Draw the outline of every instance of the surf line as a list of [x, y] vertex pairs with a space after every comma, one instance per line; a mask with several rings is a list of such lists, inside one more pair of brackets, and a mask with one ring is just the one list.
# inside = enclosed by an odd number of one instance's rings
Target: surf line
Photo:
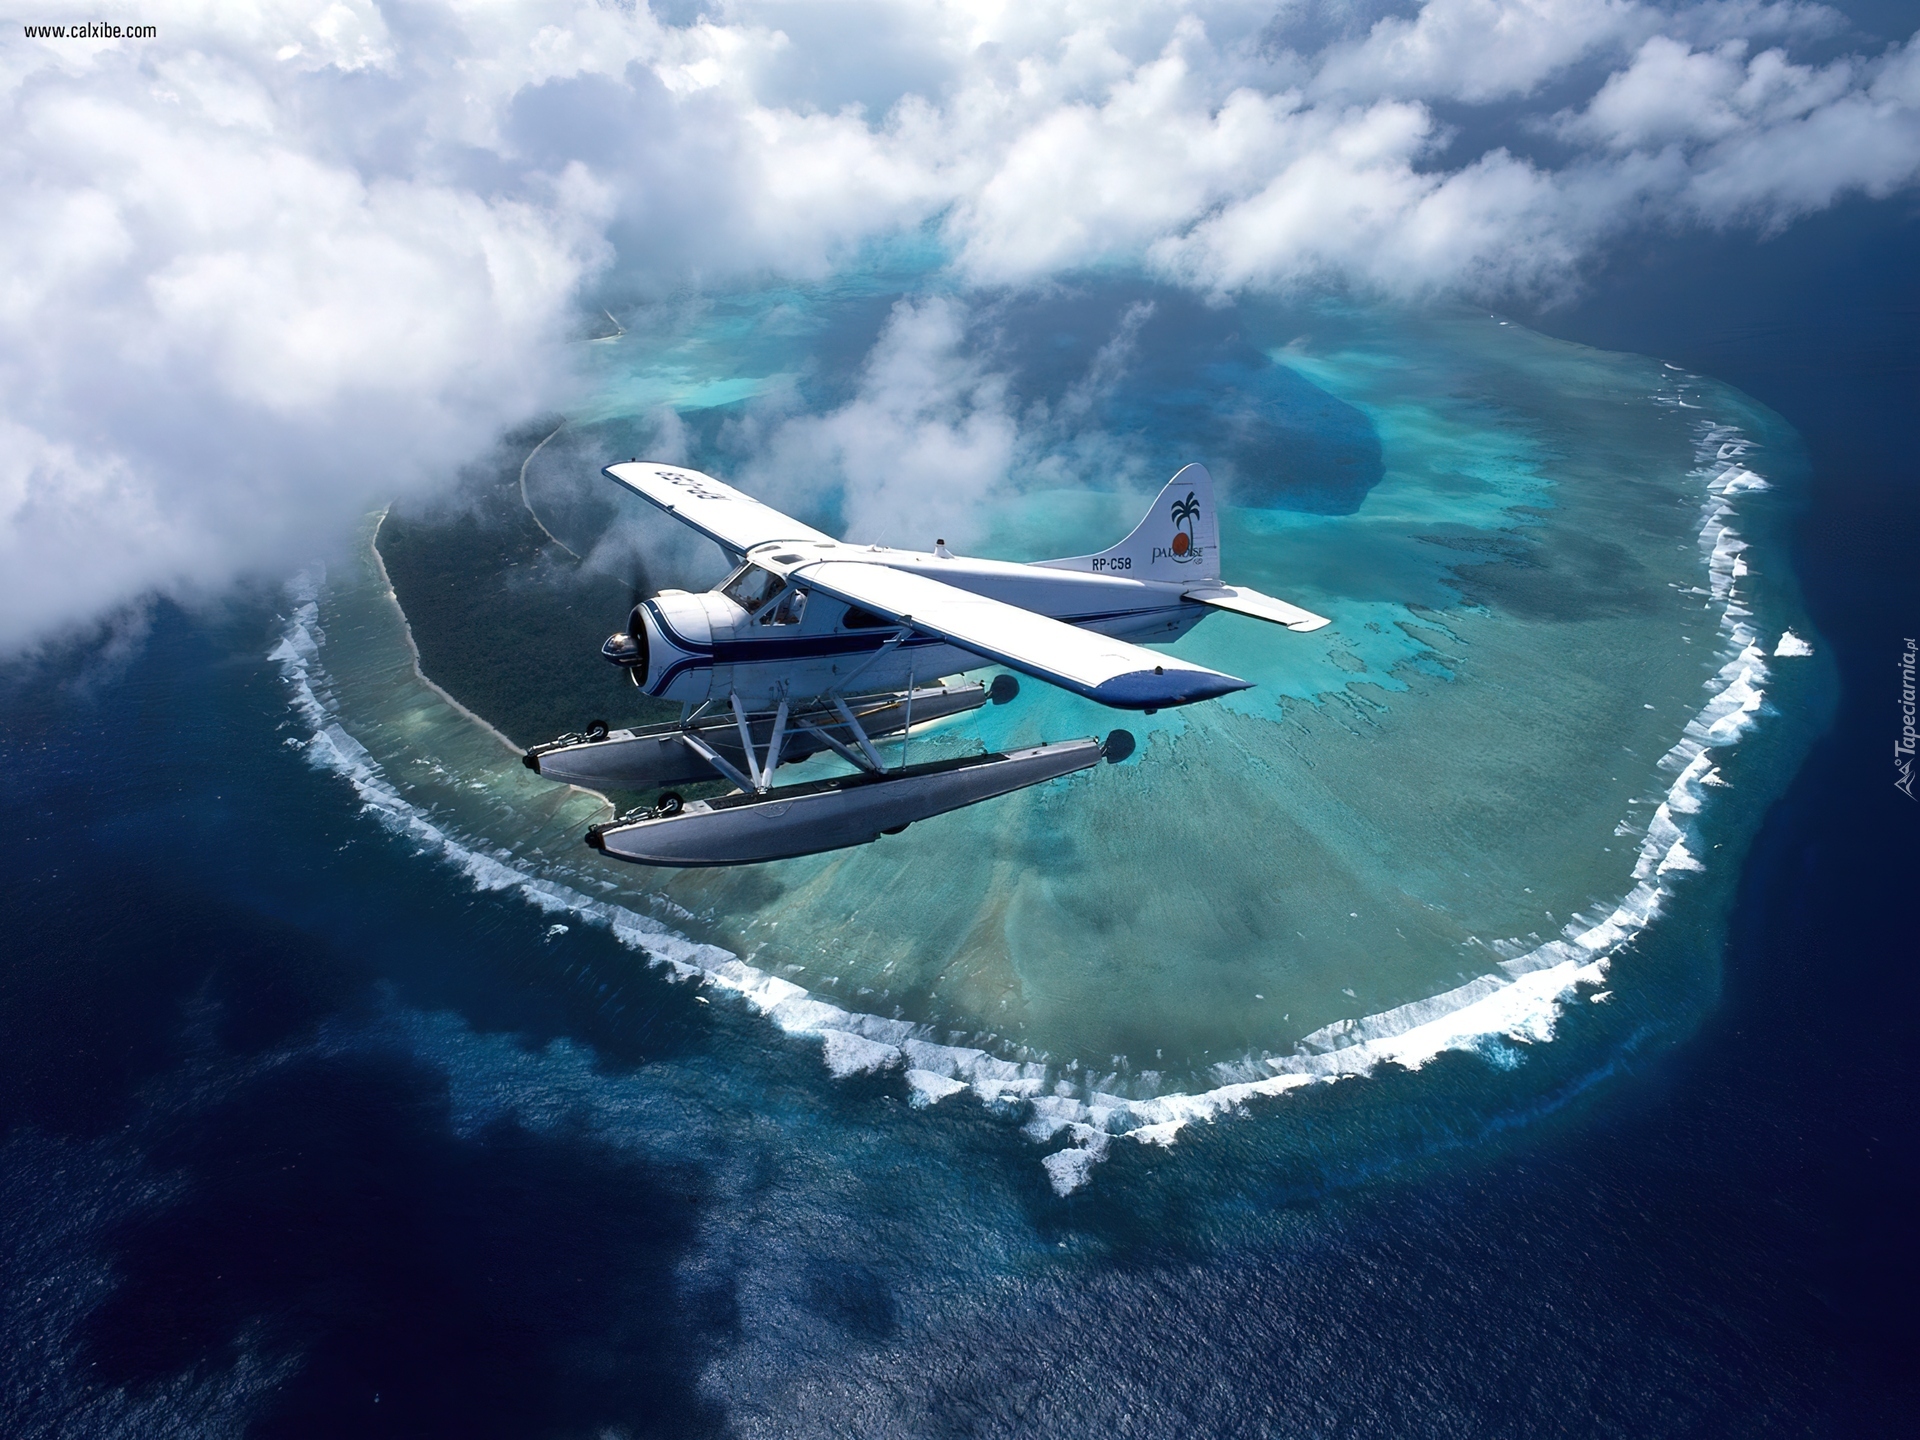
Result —
[[[519, 869], [433, 821], [387, 780], [379, 761], [342, 726], [320, 655], [325, 635], [318, 622], [322, 582], [305, 576], [293, 587], [294, 610], [280, 643], [270, 652], [291, 688], [293, 708], [313, 727], [306, 749], [311, 763], [342, 775], [381, 824], [441, 855], [482, 891], [517, 891], [543, 912], [565, 912], [607, 927], [620, 942], [681, 979], [698, 979], [735, 993], [787, 1034], [819, 1039], [827, 1069], [836, 1077], [898, 1069], [918, 1109], [970, 1091], [991, 1109], [1024, 1117], [1023, 1132], [1039, 1145], [1065, 1137], [1066, 1146], [1041, 1158], [1054, 1190], [1064, 1196], [1086, 1184], [1116, 1137], [1169, 1147], [1187, 1125], [1243, 1113], [1248, 1102], [1312, 1084], [1365, 1075], [1385, 1060], [1416, 1069], [1446, 1050], [1476, 1050], [1497, 1036], [1528, 1044], [1552, 1040], [1562, 1002], [1579, 987], [1603, 984], [1612, 954], [1655, 920], [1677, 874], [1705, 869], [1688, 845], [1683, 819], [1701, 811], [1708, 787], [1724, 784], [1711, 762], [1712, 751], [1733, 743], [1756, 722], [1768, 675], [1765, 654], [1736, 595], [1746, 547], [1732, 527], [1736, 497], [1769, 486], [1738, 461], [1747, 446], [1736, 427], [1707, 425], [1695, 454], [1707, 489], [1699, 537], [1726, 644], [1710, 697], [1660, 763], [1677, 776], [1661, 798], [1635, 859], [1632, 889], [1599, 921], [1577, 916], [1558, 939], [1509, 956], [1492, 972], [1453, 990], [1378, 1014], [1336, 1022], [1304, 1038], [1294, 1055], [1248, 1058], [1213, 1070], [1222, 1083], [1201, 1091], [1138, 1098], [1108, 1093], [1087, 1081], [1065, 1096], [1055, 1091], [1068, 1072], [1046, 1062], [1006, 1060], [982, 1049], [941, 1043], [932, 1027], [848, 1010], [759, 969], [724, 948], [691, 940], [651, 916]], [[418, 671], [431, 693], [464, 717], [486, 724]], [[376, 552], [372, 558], [390, 603], [399, 608]]]

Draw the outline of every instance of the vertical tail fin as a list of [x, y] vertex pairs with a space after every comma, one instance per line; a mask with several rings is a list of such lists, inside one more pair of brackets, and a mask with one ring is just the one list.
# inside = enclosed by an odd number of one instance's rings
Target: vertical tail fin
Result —
[[1131, 578], [1189, 583], [1219, 580], [1218, 529], [1210, 473], [1200, 464], [1190, 464], [1181, 469], [1160, 492], [1135, 530], [1116, 546], [1096, 554], [1040, 562], [1047, 567], [1121, 575]]

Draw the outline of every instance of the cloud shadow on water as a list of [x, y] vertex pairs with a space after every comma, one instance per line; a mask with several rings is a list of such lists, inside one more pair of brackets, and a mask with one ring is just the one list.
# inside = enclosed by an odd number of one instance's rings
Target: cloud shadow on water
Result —
[[700, 1354], [735, 1325], [730, 1288], [688, 1292], [674, 1272], [698, 1226], [702, 1180], [563, 1132], [542, 1136], [505, 1122], [468, 1137], [454, 1132], [442, 1077], [399, 1054], [305, 1058], [251, 1079], [150, 1157], [187, 1178], [187, 1195], [177, 1206], [123, 1223], [110, 1248], [122, 1285], [86, 1322], [83, 1341], [105, 1382], [139, 1388], [186, 1370], [230, 1365], [244, 1342], [302, 1361], [256, 1421], [259, 1435], [586, 1432], [617, 1423], [636, 1435], [713, 1433], [719, 1416], [694, 1390]]

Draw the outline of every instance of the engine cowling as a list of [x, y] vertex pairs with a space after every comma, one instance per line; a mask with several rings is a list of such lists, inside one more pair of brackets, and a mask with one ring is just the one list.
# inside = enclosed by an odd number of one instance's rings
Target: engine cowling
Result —
[[632, 671], [645, 694], [659, 698], [687, 701], [703, 701], [712, 695], [714, 676], [714, 605], [732, 607], [722, 596], [667, 590], [633, 608], [625, 631], [609, 637], [601, 651], [608, 660]]

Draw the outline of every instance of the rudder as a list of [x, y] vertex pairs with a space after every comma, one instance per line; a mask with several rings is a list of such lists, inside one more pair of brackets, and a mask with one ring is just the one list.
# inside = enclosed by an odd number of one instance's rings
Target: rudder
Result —
[[1124, 540], [1100, 553], [1041, 562], [1044, 567], [1119, 575], [1131, 578], [1191, 583], [1219, 579], [1218, 530], [1210, 473], [1201, 464], [1189, 464], [1176, 473], [1155, 499], [1142, 520]]

